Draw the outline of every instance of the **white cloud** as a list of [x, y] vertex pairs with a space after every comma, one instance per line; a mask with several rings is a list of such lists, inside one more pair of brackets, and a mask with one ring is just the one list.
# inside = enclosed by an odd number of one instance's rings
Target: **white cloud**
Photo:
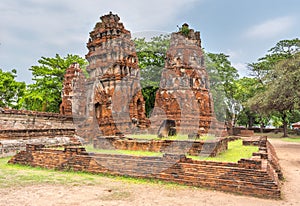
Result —
[[246, 32], [246, 37], [251, 38], [259, 38], [263, 39], [275, 37], [279, 35], [283, 34], [292, 28], [297, 23], [295, 18], [292, 16], [286, 16], [284, 17], [280, 17], [270, 20], [268, 20], [252, 27]]
[[[133, 32], [155, 30], [159, 30], [172, 22], [179, 13], [187, 11], [195, 3], [205, 1], [203, 0], [153, 0], [149, 1], [133, 0], [91, 0], [87, 1], [75, 0], [8, 0], [4, 0], [0, 2], [0, 11], [1, 15], [0, 22], [0, 67], [4, 69], [17, 68], [21, 70], [26, 71], [30, 65], [34, 64], [41, 56], [48, 55], [54, 55], [58, 53], [62, 55], [73, 52], [83, 55], [87, 52], [86, 45], [90, 32], [93, 28], [96, 22], [100, 21], [99, 17], [112, 11], [114, 13], [118, 13], [126, 28]], [[176, 23], [173, 28], [176, 29]], [[6, 59], [3, 54], [6, 54]]]
[[247, 76], [249, 75], [249, 71], [247, 65], [247, 64], [239, 62], [232, 62], [232, 66], [237, 69], [240, 76], [242, 77]]

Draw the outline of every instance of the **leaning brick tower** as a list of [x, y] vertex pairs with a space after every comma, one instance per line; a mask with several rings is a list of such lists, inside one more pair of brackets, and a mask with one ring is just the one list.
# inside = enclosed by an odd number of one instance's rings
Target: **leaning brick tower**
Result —
[[141, 93], [140, 80], [140, 73], [138, 65], [138, 61], [134, 43], [131, 39], [131, 35], [130, 31], [126, 30], [118, 15], [110, 13], [99, 18], [102, 20], [97, 23], [94, 28], [90, 33], [90, 37], [87, 46], [89, 51], [86, 57], [89, 63], [87, 70], [89, 77], [87, 85], [89, 92], [89, 110], [90, 116], [93, 116], [99, 127], [101, 133], [106, 136], [113, 135], [132, 133], [146, 128], [149, 123], [145, 115], [145, 102]]
[[162, 73], [160, 85], [160, 89], [156, 92], [155, 108], [151, 119], [152, 123], [151, 127], [159, 128], [159, 126], [163, 120], [169, 120], [174, 121], [177, 132], [187, 134], [196, 134], [215, 133], [222, 130], [224, 126], [216, 120], [214, 113], [212, 96], [210, 92], [209, 78], [204, 63], [204, 57], [201, 45], [200, 32], [196, 32], [186, 24], [184, 24], [180, 32], [172, 33], [169, 50], [167, 51], [165, 67]]

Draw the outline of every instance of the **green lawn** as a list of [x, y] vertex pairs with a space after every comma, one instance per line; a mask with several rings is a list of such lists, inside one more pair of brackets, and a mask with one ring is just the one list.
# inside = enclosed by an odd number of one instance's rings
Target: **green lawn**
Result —
[[210, 157], [192, 156], [188, 156], [190, 157], [197, 160], [218, 161], [219, 162], [237, 162], [242, 158], [249, 158], [251, 157], [253, 152], [257, 152], [258, 151], [258, 147], [256, 146], [243, 146], [242, 144], [242, 140], [237, 140], [228, 143], [228, 150], [222, 153], [215, 157]]
[[85, 147], [87, 152], [93, 153], [108, 154], [119, 154], [126, 155], [143, 156], [163, 156], [163, 153], [158, 152], [140, 151], [121, 150], [110, 150], [96, 149], [92, 146], [94, 145], [86, 145]]
[[[216, 157], [211, 157], [191, 156], [187, 156], [189, 157], [198, 160], [218, 161], [229, 162], [236, 162], [242, 158], [249, 158], [251, 157], [253, 152], [257, 152], [259, 147], [255, 146], [243, 146], [242, 144], [242, 140], [237, 140], [228, 143], [228, 150], [222, 153]], [[156, 152], [140, 151], [117, 150], [108, 150], [94, 149], [92, 145], [87, 145], [86, 148], [87, 152], [91, 152], [105, 154], [122, 154], [126, 155], [145, 156], [163, 156], [163, 153]]]
[[[189, 140], [194, 141], [196, 139], [189, 139], [188, 136], [189, 135], [179, 134], [175, 135], [177, 136], [171, 136], [167, 138], [160, 138], [156, 135], [152, 134], [140, 134], [138, 135], [134, 134], [132, 135], [127, 135], [128, 138], [140, 139], [151, 140]], [[215, 136], [211, 135], [204, 135], [199, 138], [199, 140], [204, 140], [215, 139]]]
[[179, 185], [175, 183], [169, 183], [154, 179], [148, 179], [136, 178], [125, 176], [116, 176], [105, 174], [92, 174], [83, 172], [61, 171], [52, 170], [41, 168], [32, 167], [21, 165], [12, 165], [7, 163], [10, 157], [5, 158], [0, 158], [0, 188], [20, 187], [25, 186], [40, 184], [58, 185], [77, 186], [88, 186], [107, 185], [108, 182], [119, 181], [126, 183], [135, 184], [161, 184], [166, 187], [175, 188], [183, 188], [188, 187], [183, 185]]
[[[16, 165], [11, 165], [6, 162], [11, 158], [0, 158], [0, 188], [22, 186], [36, 184], [58, 184], [74, 186], [87, 185], [96, 185], [103, 184], [103, 178], [111, 178], [111, 180], [122, 181], [127, 181], [140, 184], [141, 183], [162, 183], [157, 180], [146, 180], [127, 177], [114, 177], [107, 175], [95, 175], [82, 172], [68, 172], [51, 170], [40, 168], [33, 168], [28, 166]], [[252, 153], [258, 150], [258, 148], [253, 146], [242, 146], [242, 141], [239, 140], [229, 143], [229, 149], [225, 152], [214, 158], [193, 157], [191, 158], [204, 160], [219, 161], [236, 162], [240, 159], [243, 158], [251, 157]], [[105, 150], [94, 150], [91, 145], [87, 147], [87, 151], [92, 152], [98, 152], [116, 154], [140, 155], [153, 156], [160, 156], [164, 154], [160, 153], [137, 151], [127, 151]], [[175, 185], [169, 184], [173, 187]], [[166, 183], [167, 185], [170, 183]]]
[[278, 134], [272, 133], [255, 133], [256, 136], [268, 136], [268, 138], [281, 139], [279, 140], [290, 142], [300, 142], [300, 136], [296, 135], [293, 135], [289, 134], [287, 138], [286, 137], [282, 137], [283, 135], [283, 133], [276, 133]]
[[7, 163], [10, 158], [0, 158], [0, 186], [1, 188], [27, 185], [48, 183], [51, 184], [57, 184], [70, 185], [75, 186], [83, 184], [88, 185], [92, 185], [101, 184], [101, 180], [95, 175], [79, 172], [59, 172], [54, 170], [50, 170], [39, 168], [35, 168], [27, 166], [17, 165], [11, 165]]
[[300, 137], [296, 138], [284, 138], [280, 139], [283, 141], [292, 142], [299, 142], [300, 144]]

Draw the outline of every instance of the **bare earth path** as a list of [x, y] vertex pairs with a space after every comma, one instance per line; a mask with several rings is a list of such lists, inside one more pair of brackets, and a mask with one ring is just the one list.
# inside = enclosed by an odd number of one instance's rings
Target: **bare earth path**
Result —
[[40, 185], [34, 185], [18, 188], [0, 189], [0, 205], [23, 205], [46, 205], [44, 206], [53, 205], [63, 206], [66, 205], [97, 205], [101, 206], [122, 205], [156, 205], [154, 206], [163, 205], [185, 205], [183, 206], [202, 205], [230, 206], [237, 205], [249, 206], [258, 205], [264, 206], [285, 205], [300, 205], [300, 143], [290, 143], [272, 139], [271, 141], [275, 148], [280, 159], [280, 163], [286, 179], [283, 186], [283, 200], [268, 200], [242, 196], [190, 187], [174, 187], [163, 185], [136, 184], [113, 180], [108, 178], [103, 178], [103, 182], [98, 186], [74, 186], [50, 185], [46, 184]]

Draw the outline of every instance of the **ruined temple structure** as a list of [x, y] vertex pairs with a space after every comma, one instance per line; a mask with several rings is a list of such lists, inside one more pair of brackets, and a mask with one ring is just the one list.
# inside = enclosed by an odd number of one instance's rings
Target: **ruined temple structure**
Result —
[[65, 115], [78, 115], [78, 109], [80, 108], [84, 110], [85, 106], [79, 103], [78, 98], [80, 95], [81, 97], [84, 92], [85, 84], [85, 77], [78, 63], [72, 63], [66, 71], [64, 78], [62, 93], [62, 102], [60, 106], [60, 114]]
[[138, 61], [134, 43], [131, 39], [131, 35], [130, 31], [126, 30], [118, 15], [110, 13], [99, 18], [102, 20], [96, 24], [93, 31], [91, 32], [87, 47], [89, 51], [86, 57], [89, 63], [87, 70], [89, 77], [87, 84], [89, 100], [88, 104], [90, 116], [95, 117], [101, 133], [106, 136], [127, 134], [140, 131], [146, 128], [149, 123], [145, 115], [145, 102], [143, 98], [140, 86], [140, 73], [138, 65]]
[[[162, 73], [160, 88], [156, 95], [155, 108], [151, 118], [151, 128], [159, 127], [164, 120], [175, 120], [177, 133], [193, 134], [198, 135], [209, 133], [213, 133], [219, 135], [222, 133], [224, 125], [218, 122], [215, 117], [212, 97], [210, 91], [209, 79], [204, 62], [204, 57], [201, 45], [200, 32], [196, 32], [186, 24], [184, 24], [179, 32], [173, 33], [172, 32], [169, 51], [167, 51], [165, 67]], [[158, 134], [162, 133], [164, 128], [159, 128]]]

